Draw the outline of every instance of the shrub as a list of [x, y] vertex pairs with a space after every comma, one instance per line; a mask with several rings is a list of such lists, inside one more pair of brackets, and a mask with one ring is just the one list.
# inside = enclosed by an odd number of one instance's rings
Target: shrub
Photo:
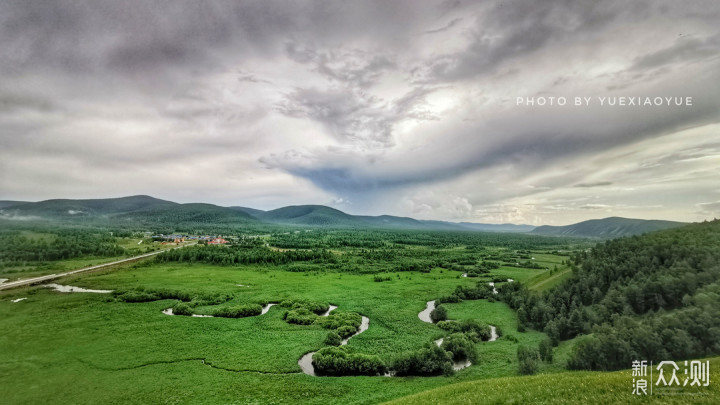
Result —
[[376, 282], [380, 282], [391, 281], [392, 279], [392, 277], [388, 275], [389, 276], [383, 276], [376, 274], [373, 279], [375, 283]]
[[187, 304], [183, 302], [178, 302], [172, 307], [172, 311], [174, 315], [192, 316], [193, 312], [190, 306]]
[[345, 339], [351, 336], [357, 332], [357, 328], [356, 328], [352, 326], [342, 326], [336, 330], [337, 334], [342, 338]]
[[439, 321], [438, 323], [437, 321], [437, 326], [441, 329], [452, 332], [458, 331], [457, 322], [451, 321]]
[[420, 376], [444, 374], [449, 375], [453, 373], [452, 362], [452, 358], [449, 353], [434, 344], [429, 343], [421, 349], [411, 352], [404, 353], [395, 358], [392, 363], [391, 369], [394, 370], [397, 376], [408, 376], [415, 375]]
[[518, 339], [513, 335], [511, 334], [509, 334], [502, 337], [504, 338], [502, 339], [516, 343], [518, 343]]
[[151, 293], [140, 291], [134, 291], [130, 291], [124, 292], [115, 297], [120, 301], [131, 303], [146, 302], [155, 301], [161, 299], [156, 295]]
[[299, 308], [288, 311], [284, 316], [285, 321], [292, 324], [309, 325], [314, 323], [318, 317], [316, 314], [305, 308]]
[[247, 305], [228, 306], [224, 306], [216, 308], [212, 311], [212, 315], [217, 317], [234, 318], [239, 318], [251, 316], [255, 316], [260, 315], [262, 311], [262, 307], [258, 304], [245, 304]]
[[344, 326], [349, 326], [353, 327], [353, 330], [357, 330], [360, 326], [362, 322], [362, 318], [359, 314], [352, 312], [338, 312], [337, 310], [332, 312], [329, 316], [320, 318], [317, 319], [317, 323], [323, 327], [327, 329], [337, 329]]
[[279, 306], [292, 309], [298, 309], [303, 308], [308, 310], [316, 314], [320, 315], [326, 312], [329, 308], [329, 304], [325, 302], [320, 302], [304, 300], [285, 300], [279, 304]]
[[377, 356], [358, 353], [354, 353], [345, 347], [327, 347], [320, 350], [313, 355], [312, 362], [316, 373], [320, 375], [350, 376], [353, 375], [374, 375], [383, 374], [388, 371], [385, 363]]
[[548, 362], [552, 362], [553, 358], [553, 348], [551, 340], [548, 337], [539, 343], [538, 350], [540, 356], [543, 361]]
[[327, 333], [327, 335], [324, 341], [324, 344], [330, 346], [340, 346], [342, 341], [342, 339], [338, 333], [332, 331]]
[[465, 319], [467, 320], [456, 321], [442, 321], [437, 323], [438, 327], [449, 332], [456, 333], [460, 332], [467, 334], [469, 338], [476, 342], [481, 340], [486, 341], [490, 339], [491, 335], [491, 330], [488, 325], [473, 319]]
[[430, 314], [430, 318], [434, 324], [435, 323], [447, 320], [447, 312], [446, 308], [441, 305], [438, 305]]
[[469, 360], [475, 363], [477, 359], [477, 355], [473, 341], [465, 334], [461, 333], [454, 333], [444, 338], [441, 347], [442, 349], [451, 353], [453, 360]]
[[535, 374], [539, 368], [540, 356], [537, 349], [525, 346], [519, 346], [517, 350], [517, 355], [519, 363], [519, 372], [526, 375]]
[[440, 304], [447, 303], [458, 303], [462, 301], [462, 300], [459, 296], [452, 294], [447, 296], [446, 296], [436, 299], [436, 302]]

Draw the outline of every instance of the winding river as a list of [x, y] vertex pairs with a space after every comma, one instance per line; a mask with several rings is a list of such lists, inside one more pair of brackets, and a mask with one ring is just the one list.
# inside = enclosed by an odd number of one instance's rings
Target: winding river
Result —
[[[435, 309], [435, 300], [426, 302], [426, 309], [420, 312], [418, 316], [421, 320], [428, 323], [433, 323], [430, 317], [430, 313]], [[455, 361], [452, 368], [456, 371], [458, 371], [468, 367], [472, 364], [469, 360], [463, 360], [459, 361]], [[498, 336], [497, 331], [495, 326], [489, 325], [491, 332], [491, 336], [487, 342], [491, 342], [497, 340]], [[441, 338], [434, 341], [434, 342], [439, 348], [442, 344], [445, 338]], [[491, 282], [490, 285], [494, 285]]]
[[431, 312], [435, 309], [435, 302], [434, 300], [432, 301], [428, 301], [426, 305], [426, 309], [422, 311], [418, 314], [419, 319], [427, 323], [433, 323], [430, 317]]
[[[44, 287], [52, 288], [60, 292], [99, 293], [111, 293], [113, 290], [100, 290], [86, 289], [78, 287], [55, 284], [46, 284]], [[297, 361], [303, 373], [312, 376], [317, 376], [312, 363], [312, 357], [316, 352], [312, 351], [305, 354]], [[430, 316], [431, 312], [436, 308], [436, 302], [433, 300], [427, 302], [424, 310], [418, 313], [418, 318], [422, 321], [428, 323], [432, 323]], [[370, 321], [367, 316], [361, 316], [361, 324], [357, 332], [341, 341], [341, 346], [347, 344], [351, 338], [360, 334], [368, 330]], [[470, 366], [470, 360], [454, 361], [453, 368], [456, 372]], [[489, 325], [491, 330], [490, 342], [495, 341], [498, 337], [495, 325]], [[262, 307], [261, 315], [267, 314], [271, 307], [277, 305], [277, 303], [268, 303]], [[339, 307], [330, 304], [328, 310], [319, 316], [327, 317], [334, 310]], [[171, 316], [175, 316], [171, 308], [167, 308], [161, 313]], [[194, 314], [190, 317], [201, 318], [212, 318], [212, 315], [204, 315]], [[434, 341], [437, 346], [441, 346], [445, 338], [441, 338]], [[489, 285], [493, 287], [493, 292], [497, 294], [494, 283], [490, 281]], [[385, 377], [392, 377], [393, 373], [387, 373]], [[18, 302], [26, 298], [21, 298], [12, 302]], [[508, 283], [514, 280], [508, 279]], [[465, 273], [462, 277], [466, 277]]]
[[[316, 376], [316, 375], [312, 361], [312, 357], [317, 352], [309, 352], [304, 355], [298, 360], [298, 364], [304, 373], [311, 376]], [[351, 338], [360, 334], [367, 330], [369, 327], [369, 323], [370, 321], [368, 317], [362, 316], [362, 319], [360, 327], [357, 332], [345, 339], [341, 341], [341, 346], [346, 345]], [[332, 310], [338, 307], [331, 305], [329, 310], [320, 316], [328, 316]]]

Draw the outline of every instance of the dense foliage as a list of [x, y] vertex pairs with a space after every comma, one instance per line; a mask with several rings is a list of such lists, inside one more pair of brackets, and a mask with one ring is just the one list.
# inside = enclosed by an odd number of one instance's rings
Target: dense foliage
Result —
[[108, 232], [99, 233], [93, 232], [69, 230], [58, 230], [51, 233], [45, 233], [38, 237], [27, 237], [18, 232], [4, 232], [0, 234], [0, 262], [7, 265], [16, 263], [31, 262], [53, 261], [86, 256], [100, 256], [105, 257], [122, 255], [125, 251], [116, 244], [116, 239]]
[[538, 371], [539, 367], [540, 359], [540, 355], [537, 349], [525, 346], [519, 346], [517, 349], [518, 367], [518, 371], [522, 374], [531, 375], [529, 374], [534, 374]]
[[634, 359], [661, 360], [694, 358], [720, 353], [720, 220], [655, 233], [609, 241], [574, 257], [576, 265], [573, 276], [563, 284], [543, 295], [530, 294], [520, 283], [508, 283], [500, 288], [502, 298], [517, 311], [519, 323], [547, 332], [554, 343], [583, 334], [590, 334], [578, 340], [568, 364], [569, 368], [608, 370], [626, 368]]
[[381, 375], [387, 372], [387, 368], [385, 364], [378, 356], [356, 353], [346, 347], [334, 347], [330, 346], [322, 349], [313, 355], [312, 361], [315, 371], [319, 375], [347, 376], [352, 375]]
[[436, 375], [443, 374], [448, 375], [453, 373], [452, 364], [452, 354], [432, 343], [428, 343], [423, 347], [418, 350], [400, 354], [391, 362], [391, 368], [397, 376], [412, 376], [410, 375], [423, 376]]

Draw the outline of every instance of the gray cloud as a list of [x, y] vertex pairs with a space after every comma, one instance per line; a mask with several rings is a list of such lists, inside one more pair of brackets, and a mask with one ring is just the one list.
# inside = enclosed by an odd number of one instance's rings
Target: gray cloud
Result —
[[611, 185], [614, 183], [607, 181], [600, 181], [602, 182], [586, 183], [580, 183], [575, 185], [574, 187], [585, 188], [589, 188], [607, 186]]
[[[172, 199], [194, 198], [200, 189], [210, 202], [277, 207], [287, 203], [352, 201], [352, 211], [458, 217], [550, 223], [573, 213], [632, 213], [657, 204], [638, 200], [641, 187], [662, 188], [667, 211], [708, 213], [717, 196], [710, 191], [718, 152], [713, 132], [720, 117], [719, 7], [715, 3], [639, 2], [510, 1], [474, 2], [353, 1], [340, 3], [309, 1], [161, 1], [96, 2], [13, 0], [0, 3], [0, 147], [0, 186], [5, 198], [24, 199], [149, 193]], [[693, 96], [693, 107], [643, 108], [529, 108], [513, 105], [514, 97], [539, 95], [590, 96]], [[678, 140], [682, 131], [694, 131], [692, 146]], [[643, 154], [635, 148], [641, 143], [649, 153]], [[632, 174], [615, 168], [634, 167]]]
[[643, 70], [653, 69], [671, 64], [680, 62], [685, 64], [692, 63], [705, 59], [717, 59], [720, 52], [720, 35], [715, 35], [704, 38], [697, 38], [685, 36], [679, 37], [677, 41], [672, 45], [663, 49], [641, 56], [637, 57], [631, 69], [645, 71]]

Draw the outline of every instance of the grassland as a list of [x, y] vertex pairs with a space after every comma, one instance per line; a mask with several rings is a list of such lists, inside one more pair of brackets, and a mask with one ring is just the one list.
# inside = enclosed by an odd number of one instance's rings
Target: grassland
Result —
[[[157, 402], [236, 402], [375, 403], [450, 383], [494, 376], [515, 374], [514, 341], [480, 342], [481, 363], [450, 377], [410, 378], [359, 377], [315, 378], [300, 373], [297, 361], [304, 353], [321, 348], [326, 331], [317, 326], [289, 325], [282, 320], [282, 309], [274, 308], [266, 315], [240, 319], [172, 317], [160, 312], [173, 304], [172, 300], [130, 304], [115, 301], [107, 295], [75, 293], [64, 294], [37, 287], [7, 291], [0, 296], [0, 326], [5, 332], [0, 339], [0, 386], [31, 388], [9, 391], [9, 402], [51, 402], [93, 403], [101, 397], [110, 402], [136, 403]], [[416, 348], [443, 335], [443, 331], [433, 325], [421, 322], [417, 316], [427, 301], [451, 292], [457, 285], [473, 285], [477, 280], [461, 277], [459, 272], [436, 269], [428, 273], [412, 272], [389, 273], [392, 281], [374, 282], [371, 275], [335, 273], [292, 273], [265, 266], [228, 267], [197, 264], [161, 264], [148, 262], [117, 270], [69, 277], [61, 283], [99, 289], [135, 288], [171, 288], [185, 291], [232, 294], [234, 303], [278, 301], [289, 298], [322, 300], [339, 306], [339, 310], [355, 311], [371, 318], [369, 330], [351, 340], [349, 346], [358, 351], [387, 358], [395, 354]], [[535, 342], [543, 336], [538, 332], [517, 333], [513, 312], [501, 302], [472, 301], [449, 306], [451, 317], [472, 318], [498, 324], [505, 333], [517, 336], [520, 342]], [[521, 280], [524, 269], [506, 268], [501, 271]], [[9, 300], [23, 297], [28, 297], [17, 304]]]
[[[505, 302], [481, 299], [444, 304], [451, 320], [473, 319], [498, 327], [504, 335], [496, 341], [476, 343], [478, 362], [450, 376], [418, 377], [314, 377], [303, 374], [296, 361], [307, 352], [323, 349], [327, 330], [318, 325], [291, 325], [283, 320], [284, 309], [274, 306], [267, 314], [239, 319], [169, 316], [161, 313], [178, 301], [162, 300], [139, 303], [120, 302], [112, 294], [60, 293], [38, 286], [0, 292], [0, 388], [4, 393], [3, 403], [306, 403], [310, 404], [349, 403], [367, 404], [398, 400], [408, 403], [499, 403], [553, 402], [553, 382], [563, 381], [558, 390], [568, 398], [590, 402], [596, 397], [610, 403], [630, 400], [631, 382], [625, 375], [567, 372], [565, 366], [575, 340], [562, 341], [554, 350], [554, 361], [541, 363], [538, 377], [518, 377], [517, 349], [520, 345], [535, 347], [548, 336], [532, 329], [519, 333], [517, 314]], [[177, 250], [174, 260], [150, 259], [108, 270], [65, 277], [59, 283], [102, 290], [167, 289], [195, 294], [230, 295], [229, 304], [252, 304], [304, 299], [338, 305], [337, 311], [357, 312], [371, 319], [369, 330], [350, 339], [349, 349], [388, 360], [445, 336], [446, 332], [417, 318], [427, 301], [450, 295], [459, 286], [469, 287], [508, 278], [528, 285], [533, 294], [547, 290], [573, 274], [565, 256], [549, 253], [555, 249], [544, 239], [542, 248], [528, 248], [532, 241], [523, 237], [476, 236], [461, 234], [434, 235], [322, 233], [315, 231], [311, 235], [282, 233], [234, 247], [193, 247]], [[53, 262], [54, 266], [84, 265], [95, 262], [87, 257]], [[137, 248], [139, 239], [123, 238], [117, 243], [126, 250]], [[277, 260], [263, 264], [236, 264], [238, 259]], [[322, 250], [325, 254], [306, 260], [299, 256]], [[210, 313], [212, 305], [196, 306], [197, 313]], [[282, 262], [285, 254], [297, 254], [293, 262]], [[188, 256], [176, 262], [178, 251]], [[486, 242], [484, 238], [496, 240], [498, 247]], [[202, 248], [213, 255], [200, 257]]]

